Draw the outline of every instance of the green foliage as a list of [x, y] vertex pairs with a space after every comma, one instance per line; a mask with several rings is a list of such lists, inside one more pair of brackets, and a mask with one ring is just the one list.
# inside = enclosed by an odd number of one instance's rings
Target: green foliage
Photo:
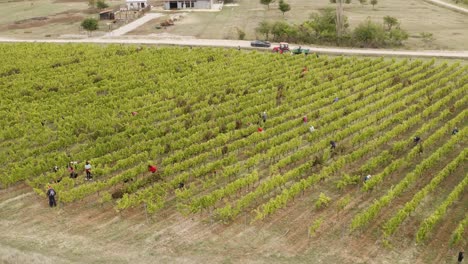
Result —
[[[227, 222], [254, 211], [257, 221], [270, 217], [302, 195], [309, 197], [312, 189], [319, 190], [342, 174], [343, 187], [362, 180], [355, 176], [368, 172], [374, 176], [361, 190], [381, 187], [374, 196], [379, 206], [362, 204], [348, 213], [377, 207], [375, 215], [367, 214], [362, 220], [364, 224], [389, 206], [393, 199], [405, 194], [429, 172], [451, 162], [463, 148], [467, 131], [463, 125], [466, 118], [466, 67], [458, 64], [437, 63], [433, 60], [418, 60], [313, 56], [281, 56], [269, 53], [242, 53], [229, 49], [206, 48], [142, 47], [119, 45], [68, 45], [65, 53], [62, 45], [40, 44], [1, 44], [0, 49], [4, 61], [0, 66], [1, 95], [2, 99], [0, 141], [5, 151], [0, 151], [2, 187], [23, 181], [44, 198], [45, 186], [50, 183], [58, 190], [58, 200], [65, 203], [98, 196], [98, 202], [108, 201], [111, 193], [116, 201], [115, 209], [120, 211], [128, 208], [155, 213], [167, 206], [167, 212], [175, 207], [184, 215], [201, 212], [201, 218], [212, 217]], [[430, 192], [439, 192], [436, 182], [428, 187], [419, 185], [411, 202], [398, 208], [406, 215]], [[100, 175], [92, 181], [84, 181], [82, 160], [92, 160], [93, 172]], [[419, 155], [407, 134], [423, 134], [424, 155]], [[325, 162], [320, 159], [329, 155], [329, 140], [335, 140], [346, 146], [340, 154], [336, 151]], [[340, 199], [330, 210], [339, 212], [351, 207], [349, 195]], [[64, 165], [77, 159], [78, 179], [70, 179]], [[257, 133], [257, 123], [261, 111], [269, 111], [264, 133]], [[317, 129], [313, 134], [300, 120], [305, 114]], [[320, 222], [312, 218], [311, 235], [320, 230]], [[158, 172], [154, 174], [147, 172], [148, 163], [158, 165]], [[277, 105], [275, 96], [280, 90], [285, 104]], [[393, 188], [388, 190], [389, 177], [402, 172], [409, 173], [392, 178]], [[461, 128], [458, 135], [450, 136], [454, 124]], [[298, 76], [305, 66], [310, 70], [302, 77]], [[61, 167], [57, 172], [50, 170], [55, 164]], [[463, 166], [465, 161], [460, 156], [456, 161]], [[439, 181], [443, 176], [433, 171]], [[356, 193], [365, 200], [368, 195]], [[332, 104], [335, 96], [341, 99]], [[376, 197], [381, 192], [385, 197]]]
[[394, 17], [389, 16], [385, 16], [383, 19], [384, 21], [384, 25], [388, 28], [385, 30], [389, 31], [393, 28], [392, 27], [396, 26], [400, 23], [398, 23], [398, 19]]
[[467, 229], [468, 225], [468, 212], [467, 214], [466, 212], [465, 217], [458, 225], [457, 228], [453, 231], [452, 236], [450, 243], [451, 246], [455, 246], [465, 239], [466, 241], [466, 236], [464, 239], [465, 230]]
[[355, 185], [359, 183], [360, 177], [358, 176], [350, 176], [347, 174], [345, 174], [341, 179], [335, 182], [337, 188], [340, 190], [344, 189], [345, 187], [351, 185]]
[[255, 30], [258, 34], [261, 34], [265, 36], [265, 40], [267, 40], [269, 39], [269, 35], [272, 29], [272, 24], [269, 22], [265, 20], [261, 21], [258, 26]]
[[[314, 37], [319, 40], [327, 42], [331, 42], [336, 40], [336, 11], [332, 8], [327, 8], [319, 12], [321, 13], [315, 13], [311, 15], [309, 20], [303, 23], [303, 27], [311, 29], [314, 33]], [[349, 26], [346, 16], [343, 16], [344, 24], [345, 31]]]
[[279, 9], [282, 13], [284, 17], [285, 12], [287, 12], [291, 10], [291, 6], [283, 0], [280, 0], [279, 5]]
[[332, 199], [322, 193], [321, 192], [317, 200], [314, 205], [316, 209], [320, 209], [328, 206], [331, 200]]
[[246, 33], [240, 29], [238, 28], [237, 27], [238, 39], [240, 40], [244, 40]]
[[112, 200], [112, 196], [109, 192], [105, 191], [107, 192], [102, 193], [100, 201], [100, 203], [104, 203], [109, 202]]
[[260, 0], [260, 3], [264, 5], [268, 5], [267, 6], [269, 10], [269, 5], [275, 2], [275, 0]]
[[323, 222], [323, 218], [318, 218], [320, 219], [316, 219], [311, 225], [308, 230], [309, 234], [309, 236], [313, 236], [317, 233], [316, 232], [320, 227]]
[[296, 28], [292, 25], [291, 25], [284, 21], [276, 21], [272, 26], [271, 32], [273, 36], [273, 38], [277, 41], [290, 41], [295, 39], [298, 33]]
[[92, 18], [88, 18], [84, 20], [83, 20], [81, 24], [81, 27], [86, 30], [91, 34], [91, 32], [97, 30], [98, 28], [98, 23], [97, 19]]
[[337, 211], [341, 211], [342, 210], [349, 204], [351, 200], [351, 196], [349, 194], [343, 197], [339, 200], [337, 202]]
[[425, 44], [429, 44], [434, 41], [434, 37], [432, 33], [426, 32], [422, 32], [421, 31], [420, 36]]
[[385, 41], [385, 32], [383, 28], [379, 25], [368, 20], [357, 26], [353, 32], [353, 36], [356, 41], [364, 46], [369, 47], [378, 47], [383, 45]]
[[389, 43], [391, 45], [402, 45], [402, 43], [403, 41], [408, 39], [409, 36], [407, 32], [399, 28], [394, 28], [396, 29], [391, 29], [387, 34], [387, 43]]
[[110, 6], [106, 3], [105, 2], [104, 0], [98, 0], [96, 3], [96, 7], [99, 9], [104, 9], [109, 7]]

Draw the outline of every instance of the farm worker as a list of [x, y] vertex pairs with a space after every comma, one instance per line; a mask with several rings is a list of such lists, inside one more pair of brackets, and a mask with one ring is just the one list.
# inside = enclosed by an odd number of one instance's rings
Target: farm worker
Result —
[[261, 115], [261, 117], [264, 123], [265, 121], [266, 123], [267, 118], [267, 114], [265, 110]]
[[135, 111], [134, 111], [130, 113], [133, 115], [131, 116], [135, 116], [139, 113]]
[[310, 126], [309, 130], [312, 134], [315, 130], [314, 126]]
[[417, 144], [421, 141], [421, 138], [419, 136], [415, 136], [413, 139], [413, 142]]
[[336, 147], [336, 142], [334, 141], [330, 141], [331, 149], [335, 149]]
[[53, 167], [53, 171], [56, 172], [58, 172], [59, 168], [57, 165]]
[[70, 178], [76, 178], [78, 174], [76, 173], [74, 168], [73, 166], [73, 162], [70, 162], [69, 166], [68, 167], [68, 171], [70, 174]]
[[307, 123], [308, 121], [307, 116], [303, 116], [302, 120], [303, 118], [303, 123]]
[[455, 127], [452, 131], [452, 135], [456, 135], [459, 131], [457, 127]]
[[181, 181], [178, 185], [179, 190], [180, 189], [184, 188], [184, 183], [182, 182]]
[[54, 189], [49, 185], [48, 188], [47, 195], [49, 199], [49, 205], [50, 207], [54, 207], [56, 206], [56, 202], [55, 197], [56, 193]]
[[157, 167], [153, 165], [148, 165], [148, 171], [152, 172], [150, 173], [155, 173], [157, 171]]
[[262, 127], [259, 127], [258, 130], [258, 132], [263, 132], [263, 131]]
[[366, 181], [370, 180], [371, 176], [370, 174], [366, 176], [365, 177], [364, 182], [368, 182]]
[[303, 74], [305, 72], [308, 72], [308, 70], [307, 66], [304, 66], [302, 70]]
[[337, 97], [335, 97], [334, 101], [335, 103], [338, 102], [339, 98]]
[[464, 251], [460, 251], [458, 255], [458, 262], [459, 264], [463, 261], [464, 257]]
[[92, 176], [91, 173], [91, 169], [92, 167], [89, 161], [86, 161], [85, 167], [86, 175], [86, 180], [91, 180]]

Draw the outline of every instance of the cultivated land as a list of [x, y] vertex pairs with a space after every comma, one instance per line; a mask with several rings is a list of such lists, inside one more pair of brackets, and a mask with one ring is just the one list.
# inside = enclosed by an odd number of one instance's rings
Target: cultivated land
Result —
[[[459, 248], [466, 248], [468, 204], [466, 158], [468, 65], [450, 61], [313, 56], [293, 56], [210, 48], [154, 48], [131, 46], [68, 44], [1, 44], [0, 95], [1, 100], [0, 171], [0, 259], [7, 263], [46, 262], [63, 263], [175, 263], [453, 263]], [[58, 193], [59, 208], [49, 209], [44, 195], [47, 184], [52, 184]], [[69, 179], [64, 166], [71, 160], [78, 160], [80, 174], [77, 179]], [[94, 182], [84, 181], [82, 161], [89, 159], [94, 166]], [[160, 171], [154, 175], [146, 171], [148, 163], [157, 164]], [[328, 206], [317, 206], [318, 197], [329, 198]], [[264, 123], [258, 115], [267, 110], [268, 118]], [[329, 140], [337, 141], [337, 149], [330, 150]], [[411, 138], [420, 135], [423, 141], [416, 145]], [[373, 176], [366, 184], [362, 180], [367, 173]], [[50, 171], [55, 164], [61, 167], [58, 173]], [[186, 183], [183, 189], [176, 188], [180, 182]], [[458, 126], [458, 135], [450, 134]], [[317, 129], [309, 132], [310, 124]]]
[[[394, 0], [379, 2], [374, 10], [371, 5], [360, 5], [357, 1], [345, 6], [345, 14], [349, 19], [350, 27], [353, 28], [369, 17], [375, 22], [381, 22], [384, 16], [394, 16], [400, 21], [402, 26], [411, 35], [403, 49], [443, 49], [466, 50], [468, 41], [468, 32], [466, 28], [468, 21], [468, 15], [458, 12], [420, 0]], [[334, 7], [329, 1], [289, 0], [292, 10], [283, 17], [277, 8], [277, 4], [272, 4], [269, 10], [258, 1], [238, 0], [238, 6], [225, 6], [221, 12], [199, 12], [185, 13], [184, 18], [173, 26], [163, 29], [155, 29], [161, 23], [161, 19], [155, 19], [128, 33], [127, 36], [143, 35], [155, 38], [159, 38], [157, 34], [165, 33], [163, 37], [167, 34], [208, 39], [238, 39], [237, 29], [245, 30], [247, 39], [263, 38], [255, 34], [255, 29], [262, 20], [275, 20], [284, 19], [289, 22], [300, 23], [307, 19], [311, 13], [317, 12], [326, 7]], [[0, 36], [20, 38], [67, 37], [75, 37], [86, 38], [86, 32], [80, 30], [79, 23], [86, 17], [97, 15], [89, 13], [86, 1], [63, 1], [41, 0], [3, 3], [0, 1]], [[420, 37], [420, 32], [428, 32], [434, 34], [434, 40], [430, 43], [424, 43]], [[93, 33], [95, 37], [101, 36], [108, 32], [109, 27], [104, 20], [100, 25], [101, 31]], [[110, 1], [111, 6], [119, 6], [124, 2]], [[165, 12], [164, 14], [170, 15], [173, 13]], [[44, 17], [48, 20], [39, 20]]]

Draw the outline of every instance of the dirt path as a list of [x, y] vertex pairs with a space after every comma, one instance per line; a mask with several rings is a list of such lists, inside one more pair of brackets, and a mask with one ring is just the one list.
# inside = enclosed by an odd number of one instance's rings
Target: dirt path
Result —
[[[250, 41], [214, 39], [186, 39], [168, 38], [162, 39], [140, 38], [99, 38], [77, 39], [22, 39], [4, 38], [0, 37], [0, 42], [33, 42], [56, 43], [101, 43], [124, 44], [138, 44], [161, 45], [205, 46], [216, 47], [229, 47], [234, 48], [239, 47], [243, 49], [246, 48], [250, 48]], [[445, 58], [468, 59], [468, 50], [458, 51], [415, 51], [395, 50], [373, 49], [354, 49], [332, 48], [324, 48], [308, 46], [301, 46], [305, 49], [309, 49], [313, 52], [326, 54], [341, 55], [353, 55], [376, 56], [394, 56], [417, 57], [436, 57]], [[291, 47], [295, 47], [297, 45], [292, 44]], [[272, 44], [273, 47], [278, 44]], [[259, 48], [263, 50], [268, 50], [263, 48]]]
[[149, 21], [163, 16], [163, 14], [157, 13], [149, 13], [147, 14], [146, 14], [142, 17], [133, 21], [132, 22], [113, 31], [105, 34], [104, 37], [112, 37], [121, 36], [141, 26]]
[[424, 0], [424, 1], [440, 6], [450, 9], [466, 14], [468, 14], [468, 9], [455, 5], [447, 3], [443, 1], [439, 0]]

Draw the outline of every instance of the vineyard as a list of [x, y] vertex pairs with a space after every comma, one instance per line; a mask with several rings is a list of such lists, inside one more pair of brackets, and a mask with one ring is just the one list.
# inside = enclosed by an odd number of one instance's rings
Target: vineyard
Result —
[[[235, 49], [150, 47], [102, 45], [1, 44], [0, 49], [0, 116], [0, 187], [7, 190], [19, 184], [26, 184], [46, 206], [46, 192], [49, 184], [56, 190], [59, 207], [65, 208], [76, 203], [110, 204], [116, 215], [130, 210], [143, 212], [149, 220], [163, 212], [175, 212], [186, 217], [195, 217], [227, 225], [238, 222], [250, 225], [275, 222], [279, 213], [291, 214], [298, 203], [307, 207], [307, 227], [291, 233], [291, 241], [300, 236], [313, 240], [331, 232], [335, 228], [350, 236], [366, 236], [383, 245], [397, 245], [402, 237], [424, 248], [438, 238], [437, 246], [462, 247], [467, 244], [468, 176], [466, 167], [468, 66], [460, 63], [425, 60], [285, 55], [239, 51]], [[78, 178], [70, 178], [66, 167], [72, 160], [77, 162]], [[85, 181], [84, 164], [88, 159], [92, 164], [93, 180]], [[157, 165], [157, 173], [148, 172], [148, 165]], [[414, 136], [421, 137], [421, 142], [414, 142]]]

